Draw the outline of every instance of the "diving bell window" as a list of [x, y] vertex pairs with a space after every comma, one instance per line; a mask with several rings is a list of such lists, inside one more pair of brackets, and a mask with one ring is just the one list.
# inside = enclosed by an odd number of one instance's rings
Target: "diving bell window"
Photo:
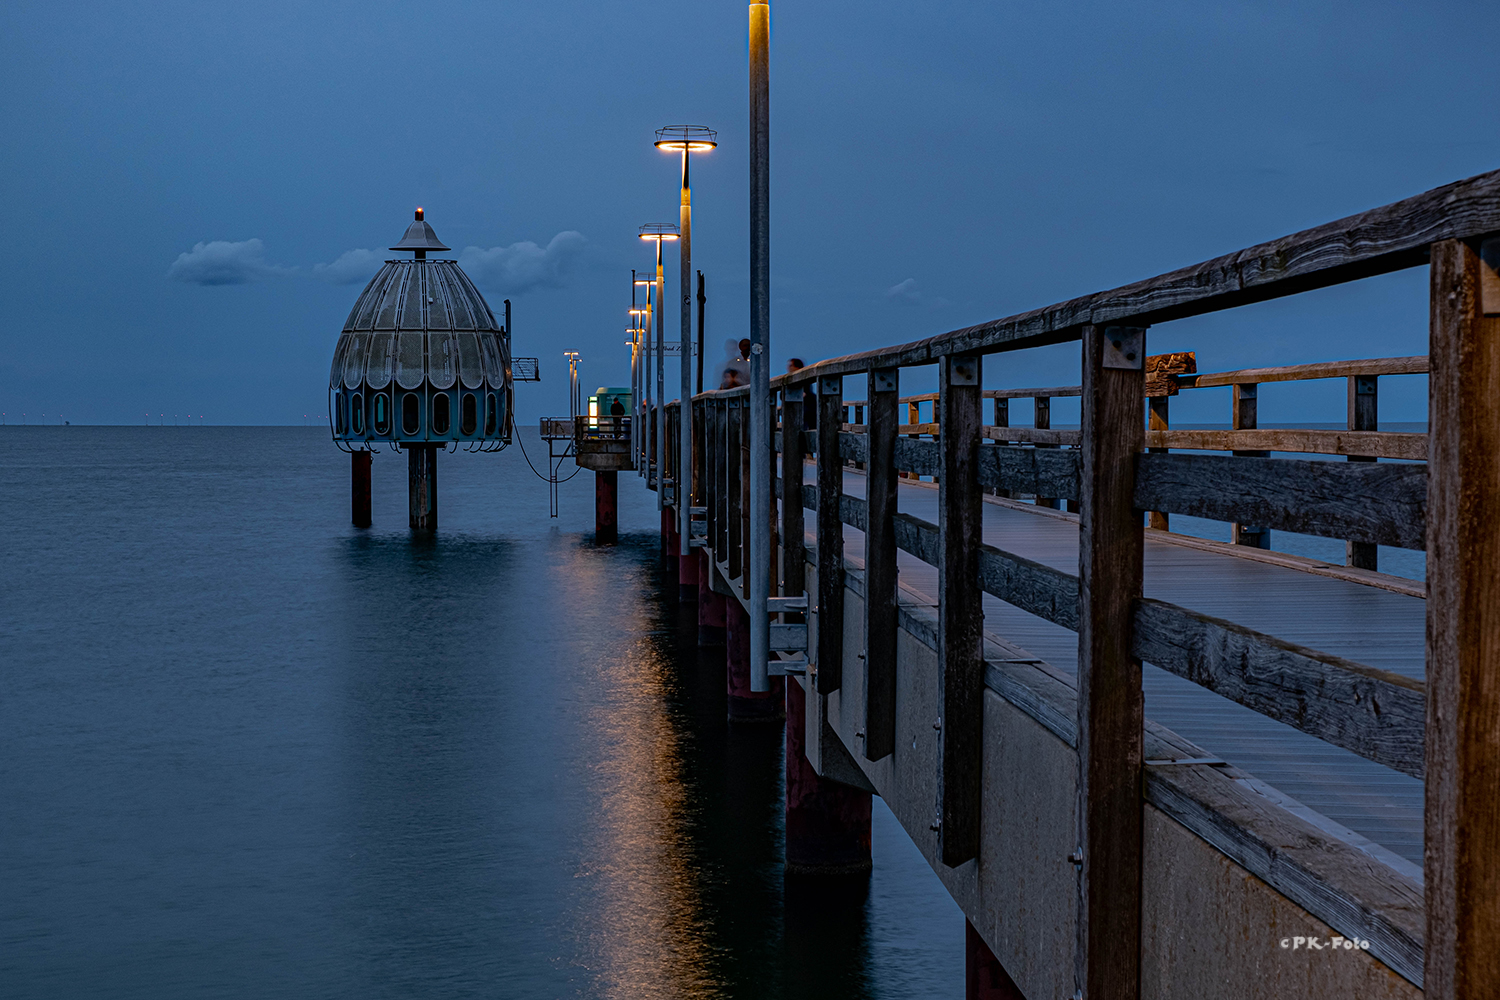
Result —
[[390, 432], [390, 419], [388, 403], [388, 395], [381, 393], [374, 397], [372, 406], [373, 412], [373, 426], [376, 434], [384, 436]]
[[357, 435], [363, 434], [365, 430], [365, 414], [364, 399], [362, 394], [356, 393], [350, 398], [351, 424], [353, 433]]
[[432, 408], [432, 429], [435, 434], [444, 435], [448, 434], [451, 426], [451, 414], [450, 399], [447, 393], [438, 393], [433, 397]]
[[346, 403], [345, 398], [341, 392], [335, 398], [335, 425], [337, 434], [342, 435], [346, 433], [347, 424], [346, 419]]
[[476, 396], [472, 393], [464, 393], [462, 397], [461, 409], [460, 432], [466, 436], [474, 434], [477, 426], [478, 417]]
[[420, 429], [420, 401], [416, 393], [408, 393], [403, 396], [402, 403], [402, 432], [408, 436], [417, 434]]
[[489, 436], [494, 434], [496, 430], [497, 420], [497, 401], [494, 393], [487, 394], [485, 429], [485, 435]]

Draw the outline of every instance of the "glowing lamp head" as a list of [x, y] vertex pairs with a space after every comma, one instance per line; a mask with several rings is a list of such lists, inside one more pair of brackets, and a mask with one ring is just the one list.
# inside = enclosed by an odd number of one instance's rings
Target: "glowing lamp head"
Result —
[[645, 224], [640, 227], [639, 235], [642, 240], [658, 242], [678, 240], [679, 236], [678, 226], [674, 224]]
[[715, 130], [699, 125], [670, 125], [656, 130], [655, 146], [665, 151], [682, 152], [705, 152], [716, 148], [717, 144]]

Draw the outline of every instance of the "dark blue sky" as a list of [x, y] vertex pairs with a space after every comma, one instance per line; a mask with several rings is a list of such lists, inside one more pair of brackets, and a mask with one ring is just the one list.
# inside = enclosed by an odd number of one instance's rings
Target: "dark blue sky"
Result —
[[[720, 129], [721, 147], [695, 164], [695, 264], [708, 274], [710, 360], [747, 326], [746, 6], [739, 2], [428, 3], [82, 4], [10, 2], [0, 7], [0, 190], [10, 216], [11, 257], [0, 275], [0, 411], [100, 423], [142, 421], [144, 413], [205, 414], [211, 423], [295, 423], [324, 410], [328, 358], [354, 297], [418, 204], [472, 272], [494, 304], [513, 298], [517, 354], [541, 356], [546, 382], [518, 390], [522, 418], [567, 408], [561, 351], [581, 350], [588, 386], [627, 381], [628, 268], [650, 264], [636, 226], [676, 218], [676, 163], [650, 146], [654, 127], [696, 121]], [[904, 341], [1149, 276], [1500, 166], [1500, 110], [1494, 66], [1500, 4], [1433, 0], [1422, 3], [798, 3], [773, 3], [773, 356], [815, 358]], [[1151, 350], [1197, 350], [1201, 369], [1426, 352], [1426, 273], [1417, 271], [1152, 330]], [[1051, 385], [1076, 380], [1076, 346], [989, 361], [987, 385]], [[1343, 386], [1330, 383], [1265, 391], [1261, 419], [1342, 419]], [[1424, 418], [1425, 380], [1408, 377], [1382, 388], [1384, 417]], [[1183, 398], [1174, 418], [1224, 419], [1218, 391]]]

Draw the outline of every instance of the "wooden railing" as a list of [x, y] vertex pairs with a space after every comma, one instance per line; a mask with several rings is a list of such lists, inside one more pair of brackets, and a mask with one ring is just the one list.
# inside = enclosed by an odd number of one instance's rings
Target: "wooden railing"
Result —
[[[1146, 660], [1278, 721], [1428, 783], [1425, 933], [1363, 898], [1328, 903], [1328, 873], [1292, 856], [1269, 868], [1247, 855], [1241, 862], [1330, 923], [1353, 922], [1374, 935], [1379, 958], [1434, 995], [1500, 995], [1500, 966], [1491, 957], [1500, 946], [1500, 734], [1500, 662], [1500, 393], [1500, 280], [1491, 268], [1500, 256], [1500, 171], [1142, 282], [907, 344], [831, 359], [774, 380], [785, 428], [802, 428], [802, 407], [817, 406], [817, 431], [779, 436], [782, 596], [803, 595], [804, 507], [816, 511], [817, 643], [808, 653], [809, 679], [820, 695], [843, 684], [844, 524], [864, 533], [864, 756], [873, 762], [895, 751], [898, 549], [936, 567], [940, 583], [936, 647], [941, 711], [936, 823], [943, 865], [960, 866], [980, 853], [984, 657], [982, 595], [987, 594], [1079, 633], [1076, 733], [1081, 882], [1077, 929], [1081, 989], [1088, 998], [1136, 997], [1140, 965], [1144, 715], [1139, 666]], [[1376, 544], [1427, 550], [1427, 680], [1412, 680], [1142, 595], [1144, 513], [1187, 514], [1235, 523], [1238, 542], [1260, 545], [1256, 530], [1289, 530], [1348, 540], [1351, 563], [1372, 566]], [[1425, 436], [1376, 431], [1375, 378], [1429, 371], [1423, 356], [1196, 375], [1179, 357], [1167, 390], [1146, 376], [1148, 326], [1431, 262], [1431, 427]], [[748, 534], [774, 526], [749, 524], [748, 388], [696, 396], [694, 499], [706, 508], [706, 541], [732, 581], [744, 579]], [[983, 542], [981, 494], [997, 492], [1077, 502], [1080, 571], [1066, 574]], [[1265, 381], [1347, 378], [1351, 403], [1347, 432], [1257, 428], [1256, 387]], [[1082, 340], [1081, 385], [1043, 389], [981, 389], [984, 355]], [[1176, 390], [1235, 386], [1231, 430], [1172, 430], [1163, 401]], [[934, 477], [939, 493], [937, 524], [896, 512], [900, 475]], [[939, 392], [900, 396], [901, 370], [936, 365]], [[1050, 399], [1081, 396], [1080, 430], [1050, 428]], [[1009, 427], [1008, 399], [1036, 399], [1035, 426]], [[841, 493], [846, 462], [865, 464], [866, 498]], [[1263, 457], [1273, 451], [1350, 456], [1350, 462]], [[844, 379], [868, 380], [865, 398], [845, 403]], [[805, 452], [816, 454], [815, 485], [804, 483]], [[1173, 449], [1228, 451], [1226, 455], [1173, 454]], [[994, 400], [993, 421], [983, 420], [983, 400]]]

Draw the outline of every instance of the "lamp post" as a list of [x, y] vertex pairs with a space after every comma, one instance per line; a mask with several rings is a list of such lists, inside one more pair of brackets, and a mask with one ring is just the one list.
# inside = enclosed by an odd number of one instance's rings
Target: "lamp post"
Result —
[[631, 337], [631, 393], [633, 417], [630, 430], [632, 463], [638, 470], [641, 451], [641, 440], [639, 430], [641, 406], [641, 382], [642, 378], [641, 363], [641, 336], [644, 326], [642, 318], [647, 310], [638, 307], [636, 299], [638, 286], [643, 284], [636, 270], [632, 268], [631, 305], [631, 328], [627, 331]]
[[691, 239], [690, 161], [691, 153], [709, 151], [717, 147], [716, 131], [700, 125], [670, 125], [656, 130], [656, 147], [665, 151], [681, 153], [680, 218], [680, 341], [681, 404], [679, 418], [679, 475], [682, 480], [677, 489], [677, 513], [679, 537], [679, 556], [685, 560], [691, 553], [691, 536], [692, 394]]
[[656, 353], [658, 357], [655, 373], [656, 379], [656, 404], [654, 422], [656, 446], [657, 488], [657, 502], [659, 511], [665, 507], [664, 497], [665, 487], [663, 472], [666, 464], [666, 425], [664, 409], [665, 397], [664, 368], [665, 347], [664, 332], [664, 313], [661, 307], [664, 291], [663, 251], [662, 243], [679, 239], [678, 226], [671, 224], [647, 224], [640, 227], [640, 239], [655, 243], [655, 304], [652, 308], [655, 313]]
[[[750, 512], [752, 529], [750, 533], [751, 689], [756, 692], [768, 691], [769, 631], [770, 538], [772, 457], [770, 443], [772, 411], [768, 380], [770, 319], [769, 315], [769, 4], [756, 2], [749, 6], [750, 160], [750, 362], [749, 383], [750, 411]], [[799, 502], [794, 498], [782, 502]]]
[[647, 299], [639, 310], [636, 324], [640, 345], [639, 351], [641, 360], [639, 367], [640, 395], [635, 405], [637, 419], [635, 423], [640, 425], [638, 461], [637, 468], [639, 475], [644, 478], [649, 478], [649, 452], [648, 423], [644, 416], [650, 413], [650, 393], [652, 362], [651, 340], [649, 334], [652, 311], [652, 294], [655, 284], [654, 279], [648, 279], [633, 271], [636, 275], [632, 288], [644, 287]]

